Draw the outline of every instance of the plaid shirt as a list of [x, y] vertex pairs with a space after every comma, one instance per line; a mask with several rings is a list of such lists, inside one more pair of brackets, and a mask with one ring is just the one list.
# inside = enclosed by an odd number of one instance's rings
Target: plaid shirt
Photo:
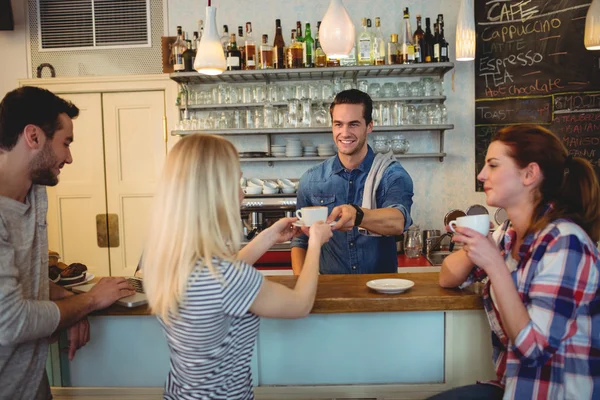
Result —
[[[490, 295], [490, 282], [483, 270], [476, 266], [461, 289], [476, 281], [487, 280], [483, 294], [484, 305], [492, 331], [493, 359], [498, 380], [491, 382], [505, 388], [504, 399], [600, 399], [600, 264], [598, 251], [595, 245], [582, 229], [571, 221], [562, 219], [554, 221], [541, 231], [527, 236], [519, 250], [519, 261], [516, 270], [512, 272], [512, 279], [531, 319], [529, 323], [518, 335], [514, 343], [508, 338], [503, 326], [500, 315]], [[511, 249], [517, 235], [508, 220], [494, 234], [500, 250], [505, 259], [511, 256]]]

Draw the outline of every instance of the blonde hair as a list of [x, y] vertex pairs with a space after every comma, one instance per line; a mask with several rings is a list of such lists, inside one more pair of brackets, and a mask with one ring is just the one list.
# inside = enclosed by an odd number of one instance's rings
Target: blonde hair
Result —
[[176, 144], [168, 155], [155, 195], [151, 216], [149, 231], [142, 262], [145, 290], [148, 296], [151, 311], [168, 323], [170, 313], [176, 315], [186, 290], [189, 278], [199, 258], [212, 274], [217, 274], [211, 259], [215, 257], [234, 262], [240, 247], [241, 222], [239, 205], [239, 178], [240, 168], [238, 154], [233, 144], [221, 137], [197, 134], [184, 137]]

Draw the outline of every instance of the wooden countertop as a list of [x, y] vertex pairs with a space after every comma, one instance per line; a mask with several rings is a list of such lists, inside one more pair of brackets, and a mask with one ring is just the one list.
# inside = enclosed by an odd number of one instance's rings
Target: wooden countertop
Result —
[[[314, 306], [311, 313], [349, 313], [372, 312], [437, 311], [454, 310], [468, 310], [483, 309], [481, 294], [477, 292], [477, 288], [462, 290], [441, 288], [438, 284], [439, 272], [434, 272], [421, 273], [384, 274], [370, 275], [323, 275], [319, 277], [319, 284]], [[380, 278], [399, 278], [412, 280], [416, 285], [406, 292], [399, 294], [381, 294], [370, 289], [366, 285], [367, 281]], [[92, 315], [149, 315], [149, 309], [145, 306], [130, 308], [114, 305], [104, 310], [98, 311]], [[270, 276], [265, 278], [292, 288], [297, 278], [293, 276]]]

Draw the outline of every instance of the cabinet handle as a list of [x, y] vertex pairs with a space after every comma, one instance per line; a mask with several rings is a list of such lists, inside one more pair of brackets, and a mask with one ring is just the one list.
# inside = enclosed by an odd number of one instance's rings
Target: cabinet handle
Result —
[[96, 217], [97, 243], [100, 248], [118, 248], [120, 244], [119, 235], [118, 214], [98, 214]]

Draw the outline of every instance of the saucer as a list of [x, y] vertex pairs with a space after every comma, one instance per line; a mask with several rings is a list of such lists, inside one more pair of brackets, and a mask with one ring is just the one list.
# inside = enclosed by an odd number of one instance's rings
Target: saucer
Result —
[[388, 294], [396, 294], [401, 293], [409, 289], [414, 286], [414, 282], [409, 280], [403, 279], [394, 279], [388, 278], [386, 279], [379, 279], [368, 281], [366, 284], [368, 287], [381, 293]]
[[[294, 226], [299, 227], [311, 227], [306, 225], [301, 221], [297, 221], [291, 224]], [[329, 226], [333, 226], [337, 223], [336, 222], [333, 222], [329, 223]]]

